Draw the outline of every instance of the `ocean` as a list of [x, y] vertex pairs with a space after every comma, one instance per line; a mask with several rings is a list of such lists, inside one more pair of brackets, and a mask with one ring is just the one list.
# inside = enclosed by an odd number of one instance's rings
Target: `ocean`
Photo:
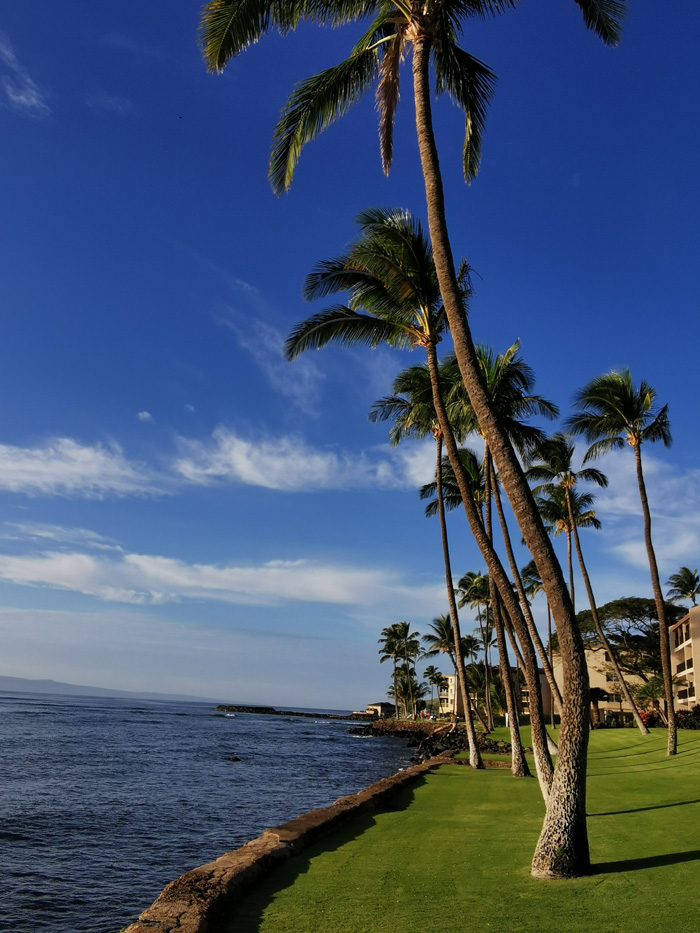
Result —
[[209, 704], [0, 693], [0, 771], [3, 788], [0, 798], [0, 928], [17, 933], [115, 933], [136, 919], [169, 881], [309, 809], [326, 805], [408, 765], [410, 753], [402, 739], [349, 736], [344, 721], [218, 712]]

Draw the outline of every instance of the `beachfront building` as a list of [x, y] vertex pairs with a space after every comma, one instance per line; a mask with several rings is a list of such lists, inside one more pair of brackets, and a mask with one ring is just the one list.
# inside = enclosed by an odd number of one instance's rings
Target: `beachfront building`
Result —
[[380, 719], [393, 717], [395, 713], [394, 703], [380, 702], [369, 704], [363, 712], [363, 715], [371, 715]]
[[669, 632], [671, 655], [671, 671], [678, 679], [678, 683], [674, 687], [675, 702], [678, 709], [689, 709], [697, 703], [695, 687], [694, 666], [694, 659], [698, 658], [700, 664], [700, 607], [694, 605], [683, 618], [669, 628]]
[[[626, 701], [620, 690], [618, 679], [612, 666], [608, 652], [604, 648], [592, 645], [586, 648], [585, 653], [593, 702], [599, 713], [601, 721], [604, 722], [613, 716], [624, 721], [631, 720], [633, 716], [632, 708]], [[553, 673], [558, 686], [563, 692], [563, 677], [561, 655], [555, 654], [553, 658]], [[625, 679], [630, 690], [643, 683], [641, 678], [632, 674], [626, 674]]]
[[[439, 689], [439, 715], [444, 716], [450, 716], [454, 714], [463, 718], [464, 711], [461, 693], [456, 675], [452, 674], [445, 677], [445, 684]], [[523, 677], [521, 677], [518, 668], [511, 667], [511, 676], [515, 685], [519, 684], [519, 713], [524, 716], [529, 716], [529, 693]], [[551, 714], [552, 695], [543, 670], [539, 669], [539, 673], [543, 704], [545, 715]], [[476, 702], [476, 695], [471, 693], [472, 702]], [[494, 673], [498, 674], [498, 668], [494, 668]]]

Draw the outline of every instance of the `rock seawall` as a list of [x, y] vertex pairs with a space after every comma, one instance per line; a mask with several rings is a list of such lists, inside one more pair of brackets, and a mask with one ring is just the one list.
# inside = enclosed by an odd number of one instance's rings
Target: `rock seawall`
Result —
[[280, 826], [267, 830], [259, 837], [207, 864], [194, 869], [167, 885], [153, 905], [143, 912], [137, 921], [126, 928], [123, 933], [215, 933], [216, 923], [248, 887], [282, 861], [297, 854], [315, 841], [350, 821], [357, 815], [381, 809], [402, 789], [418, 780], [431, 768], [451, 761], [452, 753], [447, 752], [375, 783], [359, 793], [341, 798], [327, 808], [311, 810]]

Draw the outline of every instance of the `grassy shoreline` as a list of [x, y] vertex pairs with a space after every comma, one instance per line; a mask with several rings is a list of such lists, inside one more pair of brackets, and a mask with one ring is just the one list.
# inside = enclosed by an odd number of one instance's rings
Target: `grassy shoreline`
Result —
[[628, 729], [593, 732], [589, 756], [588, 806], [593, 875], [567, 882], [534, 881], [529, 874], [529, 863], [542, 824], [543, 806], [535, 780], [515, 780], [507, 770], [480, 772], [445, 764], [398, 798], [391, 810], [365, 816], [286, 863], [246, 895], [224, 924], [218, 925], [214, 933], [302, 933], [328, 928], [341, 933], [416, 933], [498, 929], [510, 933], [590, 933], [660, 933], [681, 918], [686, 927], [697, 914], [697, 878], [700, 830], [700, 733], [679, 733], [680, 753], [674, 760], [665, 757], [665, 731], [646, 738]]

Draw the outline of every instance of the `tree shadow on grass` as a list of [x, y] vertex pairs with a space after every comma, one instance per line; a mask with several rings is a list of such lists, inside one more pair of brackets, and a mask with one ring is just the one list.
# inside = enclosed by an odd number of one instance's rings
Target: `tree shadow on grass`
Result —
[[630, 859], [613, 862], [604, 862], [591, 865], [591, 875], [619, 873], [673, 865], [700, 860], [700, 849], [684, 852]]
[[700, 803], [700, 799], [681, 801], [671, 803], [655, 805], [631, 809], [588, 814], [588, 817], [593, 817], [612, 816], [656, 810]]
[[[397, 812], [407, 809], [413, 801], [415, 789], [425, 783], [426, 778], [422, 777], [400, 791], [375, 811], [351, 817], [348, 823], [331, 832], [296, 855], [279, 864], [242, 894], [233, 905], [219, 915], [212, 925], [211, 933], [258, 933], [265, 910], [280, 892], [292, 886], [298, 878], [308, 872], [314, 857], [337, 850], [361, 836], [376, 825], [375, 815], [383, 813]], [[309, 927], [314, 926], [313, 918], [310, 918]]]

